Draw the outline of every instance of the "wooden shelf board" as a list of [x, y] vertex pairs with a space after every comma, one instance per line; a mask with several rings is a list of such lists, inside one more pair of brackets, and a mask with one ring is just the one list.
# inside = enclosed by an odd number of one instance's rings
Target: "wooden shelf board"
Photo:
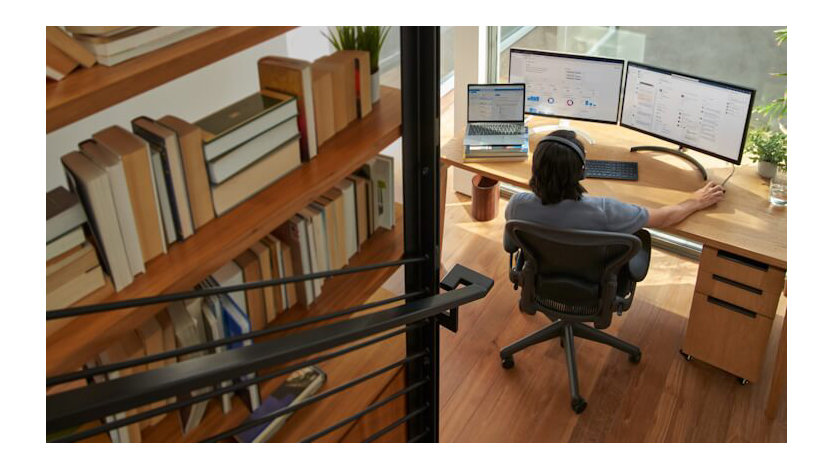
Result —
[[[401, 103], [399, 90], [383, 86], [380, 100], [368, 116], [351, 124], [320, 147], [318, 156], [279, 180], [228, 213], [208, 223], [187, 240], [171, 245], [167, 254], [158, 257], [146, 264], [146, 272], [124, 289], [103, 299], [99, 291], [76, 303], [82, 305], [151, 296], [190, 289], [285, 221], [393, 142], [401, 135]], [[74, 370], [95, 354], [129, 331], [135, 329], [161, 309], [160, 305], [145, 306], [76, 317], [47, 338], [47, 376]]]
[[[367, 407], [392, 380], [400, 368], [395, 368], [368, 381], [309, 406], [295, 413], [273, 439], [274, 442], [296, 442]], [[395, 294], [379, 288], [398, 268], [393, 267], [328, 279], [324, 284], [322, 294], [308, 310], [299, 305], [279, 314], [272, 326], [326, 314], [342, 308], [391, 297]], [[158, 424], [143, 431], [143, 442], [182, 442], [203, 440], [242, 423], [250, 412], [240, 397], [234, 396], [232, 412], [224, 415], [218, 399], [211, 399], [199, 428], [184, 436], [176, 413], [170, 413]], [[329, 377], [319, 393], [365, 374], [405, 357], [405, 337], [401, 335], [318, 364]], [[351, 259], [349, 266], [358, 266], [399, 259], [403, 251], [402, 207], [397, 204], [397, 218], [394, 230], [379, 230], [363, 244], [360, 251]], [[260, 386], [261, 397], [267, 397], [287, 378], [282, 376], [263, 382]], [[338, 442], [352, 427], [348, 424], [323, 437], [319, 442]], [[389, 307], [389, 305], [356, 313], [339, 319], [314, 324], [304, 328], [313, 328]]]
[[61, 81], [48, 81], [46, 85], [46, 132], [48, 133], [184, 75], [291, 30], [294, 26], [249, 27], [217, 27], [163, 48], [110, 67], [99, 65], [86, 69], [76, 70]]

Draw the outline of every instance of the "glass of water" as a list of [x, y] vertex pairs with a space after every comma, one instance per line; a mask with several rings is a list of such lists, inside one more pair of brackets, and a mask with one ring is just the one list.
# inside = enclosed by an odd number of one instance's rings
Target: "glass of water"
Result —
[[770, 200], [771, 204], [779, 206], [787, 206], [787, 170], [785, 169], [779, 168], [774, 177], [772, 177], [770, 184]]

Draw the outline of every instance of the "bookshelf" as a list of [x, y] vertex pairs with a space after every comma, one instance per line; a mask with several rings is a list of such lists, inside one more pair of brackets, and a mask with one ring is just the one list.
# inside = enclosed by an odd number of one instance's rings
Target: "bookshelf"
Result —
[[[116, 294], [107, 286], [75, 304], [82, 305], [158, 295], [164, 293], [188, 290], [274, 229], [393, 142], [401, 135], [401, 99], [399, 90], [382, 86], [381, 98], [368, 116], [351, 124], [320, 147], [318, 156], [282, 178], [231, 211], [200, 228], [191, 238], [170, 246], [168, 252], [147, 263], [145, 274], [138, 276], [131, 285]], [[157, 313], [164, 305], [154, 305], [72, 318], [61, 328], [46, 337], [47, 376], [77, 369], [88, 359]], [[379, 246], [370, 250], [399, 255], [400, 251]], [[365, 298], [385, 280], [387, 275], [377, 281]], [[327, 302], [319, 302], [323, 309]]]
[[184, 75], [291, 30], [295, 26], [251, 27], [217, 27], [155, 51], [111, 67], [96, 65], [87, 69], [76, 70], [61, 81], [46, 81], [46, 132], [48, 133]]
[[[355, 387], [308, 406], [294, 414], [274, 438], [276, 442], [295, 442], [363, 409], [375, 401], [400, 370], [395, 368]], [[396, 294], [378, 288], [399, 268], [391, 267], [382, 269], [331, 278], [325, 281], [321, 296], [308, 308], [298, 305], [280, 314], [269, 326], [292, 322], [307, 317], [323, 315], [342, 308], [391, 297]], [[179, 419], [175, 413], [170, 413], [159, 423], [143, 430], [143, 442], [179, 442], [200, 441], [242, 423], [250, 413], [241, 398], [235, 396], [231, 413], [223, 414], [219, 399], [211, 399], [200, 426], [187, 435], [182, 434]], [[402, 358], [405, 347], [404, 336], [397, 336], [319, 364], [329, 377], [318, 394]], [[353, 267], [398, 259], [403, 253], [403, 231], [402, 206], [396, 205], [396, 226], [391, 230], [378, 229], [361, 247], [348, 266]], [[261, 396], [265, 397], [274, 391], [287, 377], [282, 376], [260, 383]], [[323, 437], [319, 442], [337, 442], [351, 430], [351, 423]], [[365, 315], [373, 310], [366, 310], [332, 321], [340, 321], [349, 317]], [[304, 328], [314, 328], [327, 323], [322, 322]], [[384, 306], [374, 309], [379, 310], [390, 306]], [[291, 332], [301, 331], [295, 328]]]

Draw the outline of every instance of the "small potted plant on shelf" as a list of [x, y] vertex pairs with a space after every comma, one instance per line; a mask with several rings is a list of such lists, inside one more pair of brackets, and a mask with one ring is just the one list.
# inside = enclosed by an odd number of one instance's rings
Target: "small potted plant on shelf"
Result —
[[380, 83], [379, 60], [380, 52], [383, 44], [390, 30], [390, 26], [338, 26], [333, 29], [329, 30], [325, 36], [336, 50], [361, 50], [368, 51], [370, 56], [371, 88], [372, 102], [379, 102], [380, 94]]
[[750, 154], [753, 161], [758, 162], [758, 173], [765, 178], [771, 178], [776, 174], [777, 168], [786, 169], [787, 159], [787, 135], [780, 131], [773, 131], [763, 127], [753, 129], [749, 132], [745, 146], [745, 152]]

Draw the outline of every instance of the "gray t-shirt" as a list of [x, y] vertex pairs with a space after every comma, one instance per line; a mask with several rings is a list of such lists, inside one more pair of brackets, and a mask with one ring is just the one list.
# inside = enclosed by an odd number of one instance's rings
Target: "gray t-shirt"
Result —
[[556, 204], [543, 205], [538, 197], [532, 193], [524, 192], [512, 196], [506, 208], [505, 214], [506, 220], [516, 219], [546, 225], [555, 229], [566, 229], [604, 231], [633, 234], [645, 226], [648, 220], [648, 211], [644, 207], [621, 202], [616, 199], [583, 195], [579, 201], [571, 200], [564, 200]]

